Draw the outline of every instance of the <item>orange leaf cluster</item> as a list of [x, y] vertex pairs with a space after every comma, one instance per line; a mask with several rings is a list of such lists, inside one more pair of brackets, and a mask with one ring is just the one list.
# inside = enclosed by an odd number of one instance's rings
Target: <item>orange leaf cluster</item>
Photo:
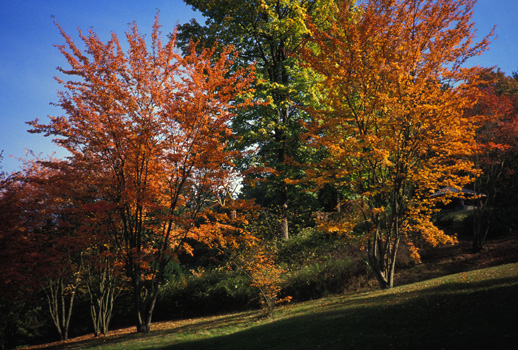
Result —
[[462, 67], [465, 60], [484, 51], [489, 43], [489, 36], [475, 44], [471, 12], [474, 0], [367, 0], [355, 5], [354, 1], [344, 1], [325, 32], [310, 24], [311, 36], [300, 54], [306, 65], [321, 75], [325, 108], [309, 110], [315, 121], [308, 126], [308, 140], [316, 147], [326, 149], [330, 155], [309, 172], [317, 184], [331, 183], [350, 189], [365, 205], [364, 215], [371, 228], [370, 232], [372, 263], [389, 275], [392, 262], [388, 255], [395, 257], [400, 240], [411, 242], [410, 234], [420, 232], [424, 238], [432, 243], [445, 240], [442, 232], [434, 228], [430, 221], [430, 208], [437, 199], [429, 195], [443, 186], [462, 186], [471, 181], [477, 172], [471, 159], [476, 151], [475, 132], [478, 124], [465, 112], [476, 103], [476, 87], [480, 79], [481, 69]]

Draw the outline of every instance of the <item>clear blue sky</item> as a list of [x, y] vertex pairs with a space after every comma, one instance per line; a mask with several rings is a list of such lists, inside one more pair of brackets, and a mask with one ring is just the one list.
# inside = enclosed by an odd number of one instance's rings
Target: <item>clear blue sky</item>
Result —
[[[142, 33], [150, 33], [156, 9], [160, 9], [160, 15], [164, 33], [170, 33], [177, 23], [185, 23], [194, 17], [201, 21], [201, 16], [193, 11], [180, 0], [0, 0], [0, 150], [4, 150], [3, 170], [9, 172], [17, 169], [20, 164], [16, 159], [25, 156], [25, 149], [29, 149], [44, 156], [58, 150], [49, 140], [41, 135], [27, 133], [28, 126], [24, 122], [38, 118], [46, 122], [46, 115], [61, 115], [60, 110], [48, 104], [56, 100], [56, 92], [60, 86], [52, 79], [57, 73], [56, 66], [67, 66], [62, 56], [53, 45], [64, 43], [51, 19], [52, 14], [67, 32], [77, 39], [77, 26], [86, 31], [91, 26], [101, 38], [107, 39], [111, 30], [121, 37], [134, 19]], [[518, 0], [479, 0], [475, 8], [474, 20], [480, 36], [485, 36], [495, 24], [497, 37], [490, 50], [481, 57], [475, 59], [470, 63], [485, 66], [498, 66], [508, 75], [518, 70]]]

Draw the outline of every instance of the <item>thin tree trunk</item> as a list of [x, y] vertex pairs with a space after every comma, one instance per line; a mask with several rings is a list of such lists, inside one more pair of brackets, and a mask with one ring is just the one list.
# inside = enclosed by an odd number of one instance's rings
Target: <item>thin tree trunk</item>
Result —
[[287, 186], [285, 183], [281, 191], [281, 224], [281, 237], [284, 241], [289, 239], [289, 234], [288, 213], [287, 192]]
[[[288, 208], [288, 188], [286, 183], [284, 179], [285, 174], [283, 169], [283, 176], [279, 184], [278, 193], [278, 197], [280, 209], [280, 238], [284, 240], [289, 240]], [[285, 148], [286, 138], [285, 134], [283, 130], [278, 130], [278, 138], [277, 142], [279, 143], [278, 156], [278, 161], [281, 168], [284, 168], [286, 160], [286, 155]], [[278, 122], [280, 123], [282, 119], [280, 116]], [[278, 113], [281, 114], [281, 111]]]
[[[385, 249], [381, 245], [380, 233], [378, 228], [375, 238], [368, 241], [368, 258], [371, 269], [376, 277], [381, 289], [385, 289], [392, 288], [394, 283], [394, 278], [395, 266], [400, 239], [397, 231], [395, 241], [391, 244], [389, 243]], [[396, 224], [395, 231], [399, 230]]]
[[386, 274], [385, 261], [385, 253], [382, 248], [380, 242], [380, 235], [379, 228], [377, 228], [374, 238], [368, 241], [368, 257], [369, 265], [372, 271], [376, 277], [380, 286], [380, 288], [385, 289], [389, 287], [387, 278]]
[[398, 249], [399, 247], [399, 236], [397, 236], [397, 237], [392, 248], [391, 254], [389, 256], [387, 276], [388, 276], [387, 281], [388, 287], [386, 288], [392, 288], [394, 284], [394, 279], [395, 267]]
[[61, 340], [68, 340], [68, 331], [70, 323], [76, 291], [79, 283], [79, 274], [77, 274], [71, 286], [72, 288], [69, 293], [69, 299], [67, 303], [67, 296], [65, 283], [62, 278], [50, 282], [48, 288], [45, 290], [47, 298], [50, 314]]

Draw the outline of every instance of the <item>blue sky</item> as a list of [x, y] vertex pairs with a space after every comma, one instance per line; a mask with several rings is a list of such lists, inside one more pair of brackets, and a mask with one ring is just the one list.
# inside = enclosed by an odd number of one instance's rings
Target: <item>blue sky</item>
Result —
[[[52, 78], [57, 75], [56, 66], [67, 66], [62, 56], [53, 45], [64, 43], [51, 19], [53, 15], [66, 32], [76, 38], [77, 26], [85, 31], [91, 27], [102, 39], [107, 39], [112, 31], [121, 37], [134, 19], [142, 33], [150, 33], [155, 13], [159, 9], [163, 33], [170, 33], [176, 24], [182, 24], [194, 17], [201, 21], [201, 16], [193, 11], [181, 0], [0, 0], [0, 150], [4, 150], [3, 170], [9, 172], [17, 169], [20, 164], [16, 158], [25, 157], [25, 148], [44, 156], [58, 150], [49, 140], [41, 135], [27, 133], [28, 126], [24, 123], [37, 118], [46, 122], [46, 115], [61, 115], [60, 110], [48, 104], [56, 100], [56, 93], [60, 86]], [[475, 8], [474, 19], [479, 36], [485, 36], [495, 24], [497, 37], [486, 54], [472, 60], [470, 64], [485, 66], [499, 66], [508, 76], [518, 69], [518, 27], [515, 22], [518, 15], [518, 0], [479, 0]]]

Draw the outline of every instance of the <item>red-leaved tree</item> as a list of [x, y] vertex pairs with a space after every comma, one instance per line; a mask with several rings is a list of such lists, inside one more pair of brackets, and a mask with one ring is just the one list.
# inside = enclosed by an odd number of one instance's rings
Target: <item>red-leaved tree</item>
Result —
[[504, 223], [504, 225], [495, 225], [500, 210], [505, 208], [513, 207], [516, 202], [516, 182], [517, 154], [518, 144], [516, 136], [518, 132], [518, 83], [515, 79], [506, 76], [500, 70], [494, 71], [488, 69], [483, 75], [483, 79], [479, 86], [478, 93], [478, 102], [471, 110], [472, 117], [483, 116], [476, 135], [479, 149], [476, 159], [476, 164], [483, 172], [475, 183], [476, 191], [482, 194], [474, 211], [473, 234], [473, 249], [477, 251], [482, 250], [491, 227], [498, 226], [502, 229], [505, 225], [512, 226], [511, 222]]
[[66, 44], [57, 46], [71, 67], [58, 69], [71, 80], [56, 78], [63, 86], [57, 105], [66, 112], [63, 116], [50, 117], [50, 124], [41, 124], [36, 120], [30, 123], [33, 132], [40, 132], [53, 137], [55, 142], [70, 152], [67, 166], [73, 169], [83, 183], [89, 215], [97, 221], [123, 256], [126, 272], [132, 283], [137, 329], [140, 333], [149, 331], [158, 290], [166, 266], [179, 250], [192, 251], [187, 240], [218, 241], [227, 230], [219, 230], [209, 215], [204, 215], [207, 206], [232, 178], [234, 154], [227, 149], [226, 141], [232, 134], [228, 126], [236, 108], [246, 107], [251, 102], [246, 98], [254, 72], [253, 66], [233, 71], [233, 58], [226, 49], [216, 57], [213, 50], [196, 51], [193, 44], [188, 55], [182, 56], [176, 51], [174, 34], [163, 44], [157, 15], [148, 43], [133, 22], [126, 34], [128, 49], [125, 53], [114, 33], [108, 42], [103, 42], [91, 29], [87, 35], [79, 31], [79, 36], [86, 48], [83, 53], [66, 32], [58, 25]]

